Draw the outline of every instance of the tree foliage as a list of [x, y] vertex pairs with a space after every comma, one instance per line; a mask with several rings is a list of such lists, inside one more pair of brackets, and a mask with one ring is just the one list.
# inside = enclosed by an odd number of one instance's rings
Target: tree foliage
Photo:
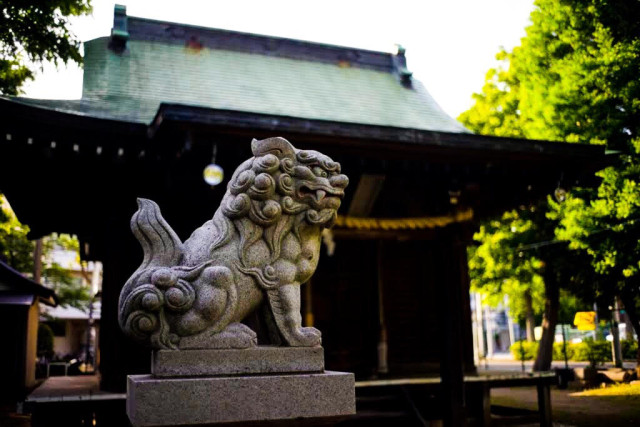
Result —
[[537, 316], [543, 312], [545, 301], [545, 278], [549, 279], [552, 273], [554, 280], [562, 286], [559, 296], [561, 301], [559, 317], [562, 322], [571, 322], [575, 311], [588, 309], [588, 302], [593, 301], [590, 289], [602, 279], [590, 271], [588, 258], [581, 253], [575, 253], [567, 251], [567, 245], [555, 238], [556, 221], [550, 217], [548, 210], [550, 204], [556, 203], [551, 199], [506, 212], [499, 218], [491, 219], [480, 225], [479, 231], [473, 235], [477, 245], [470, 249], [469, 266], [472, 290], [479, 292], [487, 296], [488, 303], [494, 306], [501, 302], [505, 294], [509, 297], [511, 315], [520, 321], [526, 318], [525, 293], [531, 297], [533, 311]]
[[482, 93], [474, 95], [475, 105], [459, 117], [466, 126], [478, 133], [507, 136], [520, 136], [525, 138], [601, 144], [606, 143], [610, 149], [627, 149], [631, 135], [637, 135], [640, 92], [640, 83], [636, 77], [640, 66], [640, 3], [634, 0], [537, 0], [531, 16], [532, 25], [528, 27], [521, 44], [510, 52], [502, 51], [497, 56], [501, 66], [489, 71]]
[[[69, 305], [83, 309], [87, 308], [91, 298], [88, 287], [84, 285], [81, 279], [76, 277], [68, 270], [55, 261], [52, 255], [55, 250], [62, 250], [78, 252], [79, 248], [79, 243], [76, 237], [65, 234], [54, 234], [42, 238], [42, 282], [53, 289], [57, 294], [62, 305]], [[29, 227], [20, 223], [4, 196], [0, 193], [0, 258], [16, 270], [28, 276], [32, 276], [34, 271], [35, 257], [35, 241], [28, 239]]]
[[57, 64], [72, 61], [82, 64], [82, 57], [80, 53], [80, 42], [69, 29], [69, 17], [82, 15], [90, 13], [91, 9], [90, 0], [1, 0], [0, 8], [0, 94], [9, 95], [16, 95], [20, 93], [20, 87], [26, 80], [33, 79], [35, 64], [47, 61]]
[[[474, 95], [475, 105], [458, 118], [471, 130], [484, 134], [579, 143], [604, 144], [617, 157], [615, 164], [598, 173], [603, 180], [598, 189], [576, 189], [561, 203], [550, 199], [540, 223], [554, 224], [554, 240], [567, 242], [566, 247], [557, 242], [551, 246], [556, 258], [573, 259], [576, 264], [573, 269], [557, 271], [561, 276], [550, 279], [585, 283], [591, 299], [611, 298], [618, 293], [627, 295], [631, 291], [635, 300], [627, 298], [625, 305], [636, 307], [640, 269], [640, 194], [638, 190], [640, 179], [640, 78], [640, 2], [633, 0], [537, 0], [526, 35], [512, 52], [502, 51], [497, 56], [499, 67], [488, 71], [482, 93]], [[575, 292], [584, 292], [585, 288], [575, 288]]]
[[592, 257], [594, 272], [612, 277], [614, 281], [636, 276], [640, 270], [640, 194], [638, 186], [640, 178], [640, 140], [638, 136], [640, 117], [640, 2], [629, 0], [612, 1], [598, 0], [538, 0], [525, 39], [511, 52], [500, 51], [497, 58], [501, 61], [500, 67], [489, 71], [482, 94], [474, 94], [476, 104], [458, 118], [469, 128], [480, 133], [606, 145], [619, 153], [617, 163], [598, 173], [603, 182], [597, 190], [578, 189], [562, 203], [550, 203], [549, 219], [561, 223], [556, 230], [556, 237], [570, 242], [569, 248], [584, 250]]
[[33, 260], [34, 242], [29, 240], [27, 236], [30, 228], [20, 223], [8, 204], [5, 198], [0, 193], [0, 258], [16, 270], [22, 272], [33, 272]]
[[479, 231], [473, 235], [477, 245], [470, 248], [469, 266], [472, 290], [486, 295], [488, 304], [495, 306], [502, 302], [504, 294], [509, 297], [510, 315], [519, 320], [524, 320], [527, 313], [525, 293], [531, 296], [533, 312], [540, 314], [543, 308], [543, 300], [544, 286], [542, 276], [543, 262], [532, 252], [522, 250], [524, 246], [543, 240], [544, 231], [539, 228], [535, 218], [539, 214], [535, 206], [523, 208], [506, 212], [500, 217], [481, 224]]

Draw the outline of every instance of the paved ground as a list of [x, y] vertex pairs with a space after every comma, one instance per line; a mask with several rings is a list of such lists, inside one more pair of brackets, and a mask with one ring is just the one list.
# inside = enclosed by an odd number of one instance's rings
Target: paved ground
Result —
[[[554, 425], [574, 426], [579, 427], [604, 426], [610, 427], [625, 426], [640, 426], [640, 396], [623, 396], [607, 397], [601, 396], [587, 397], [574, 395], [579, 390], [559, 390], [554, 388], [551, 392], [552, 396], [552, 409]], [[537, 409], [537, 396], [535, 388], [507, 388], [491, 390], [491, 404], [533, 410]]]
[[28, 399], [31, 400], [35, 399], [69, 397], [69, 396], [90, 395], [103, 392], [99, 392], [99, 377], [96, 375], [86, 375], [81, 376], [57, 376], [48, 378], [44, 383], [37, 388], [29, 395]]
[[[581, 390], [577, 383], [573, 383], [569, 390], [560, 390], [554, 387], [551, 392], [553, 417], [555, 426], [573, 426], [577, 427], [604, 426], [640, 426], [640, 396], [575, 396], [576, 392]], [[537, 410], [537, 393], [535, 388], [507, 388], [491, 390], [492, 405], [506, 406], [531, 410]], [[508, 354], [502, 354], [481, 362], [478, 367], [480, 372], [508, 371], [522, 371], [522, 362], [516, 361]], [[588, 366], [588, 362], [570, 362], [568, 367], [572, 368]], [[534, 361], [524, 361], [524, 368], [525, 372], [531, 372]], [[564, 361], [554, 361], [551, 368], [565, 368]], [[624, 362], [624, 368], [632, 369], [636, 368], [636, 362]], [[604, 364], [609, 368], [613, 364]]]
[[[628, 426], [640, 426], [640, 396], [577, 396], [578, 387], [576, 383], [573, 389], [565, 390], [552, 389], [552, 407], [555, 427]], [[44, 401], [66, 401], [80, 395], [91, 395], [93, 399], [107, 398], [98, 389], [98, 378], [94, 376], [79, 376], [77, 377], [52, 377], [32, 393], [29, 398]], [[537, 394], [535, 388], [507, 388], [505, 389], [494, 389], [491, 393], [492, 405], [506, 406], [531, 410], [537, 410]], [[30, 418], [15, 413], [15, 406], [0, 405], [0, 427], [30, 427]], [[521, 371], [521, 363], [505, 360], [494, 360], [481, 367], [481, 371], [489, 372], [498, 371]], [[532, 364], [526, 363], [524, 368], [529, 372]], [[564, 362], [556, 363], [557, 367], [564, 367]], [[585, 365], [578, 363], [571, 363], [572, 367]], [[529, 423], [520, 426], [534, 425]], [[636, 366], [629, 364], [629, 368]], [[500, 421], [496, 419], [498, 426]]]
[[[555, 426], [573, 426], [577, 427], [604, 426], [640, 426], [640, 396], [575, 396], [576, 392], [580, 391], [578, 383], [572, 383], [569, 390], [559, 390], [554, 387], [551, 391], [551, 404]], [[527, 387], [525, 388], [513, 388], [495, 389], [491, 391], [491, 404], [531, 410], [537, 410], [537, 394], [535, 388]], [[478, 365], [479, 372], [512, 371], [522, 371], [522, 362], [514, 361], [510, 354], [500, 354], [490, 359], [481, 361]], [[568, 367], [573, 368], [588, 366], [588, 362], [570, 362]], [[533, 361], [524, 361], [524, 369], [527, 373], [532, 371]], [[551, 368], [565, 368], [564, 361], [554, 361]], [[624, 362], [625, 369], [632, 369], [636, 368], [636, 362]], [[609, 368], [613, 364], [604, 364]]]
[[[67, 409], [70, 404], [80, 404], [84, 402], [93, 405], [87, 401], [93, 401], [98, 405], [110, 400], [125, 399], [125, 394], [116, 394], [99, 391], [99, 378], [96, 374], [86, 376], [62, 376], [50, 377], [31, 393], [23, 405], [23, 409], [36, 404], [43, 404], [50, 408], [52, 404], [56, 405], [61, 402]], [[32, 427], [32, 417], [28, 414], [23, 414], [16, 402], [0, 402], [0, 427]], [[118, 427], [125, 424], [114, 424]]]

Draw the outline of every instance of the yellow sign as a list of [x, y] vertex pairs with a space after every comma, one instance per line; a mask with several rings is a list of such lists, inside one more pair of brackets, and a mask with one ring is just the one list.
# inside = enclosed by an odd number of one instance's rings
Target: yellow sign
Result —
[[574, 325], [577, 326], [578, 330], [582, 330], [584, 331], [591, 330], [595, 330], [596, 324], [595, 326], [596, 313], [593, 311], [586, 312], [577, 312], [574, 319]]

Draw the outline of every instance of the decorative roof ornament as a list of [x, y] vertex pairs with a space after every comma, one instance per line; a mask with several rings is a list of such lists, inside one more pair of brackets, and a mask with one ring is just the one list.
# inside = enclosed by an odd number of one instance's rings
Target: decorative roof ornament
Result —
[[405, 58], [406, 49], [401, 45], [397, 43], [397, 52], [392, 58], [394, 68], [394, 72], [398, 77], [402, 85], [408, 88], [412, 87], [412, 77], [413, 73], [407, 68], [406, 56]]
[[114, 7], [114, 20], [113, 27], [111, 31], [111, 37], [109, 45], [115, 52], [121, 52], [125, 50], [130, 36], [128, 30], [128, 19], [126, 11], [126, 6], [117, 4]]

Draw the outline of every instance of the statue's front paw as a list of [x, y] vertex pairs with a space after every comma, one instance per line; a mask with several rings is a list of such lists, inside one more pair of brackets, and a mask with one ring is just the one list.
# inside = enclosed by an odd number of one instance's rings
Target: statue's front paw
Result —
[[296, 330], [292, 338], [289, 343], [291, 346], [302, 347], [308, 347], [319, 346], [321, 343], [321, 332], [317, 329], [313, 327], [303, 327]]

